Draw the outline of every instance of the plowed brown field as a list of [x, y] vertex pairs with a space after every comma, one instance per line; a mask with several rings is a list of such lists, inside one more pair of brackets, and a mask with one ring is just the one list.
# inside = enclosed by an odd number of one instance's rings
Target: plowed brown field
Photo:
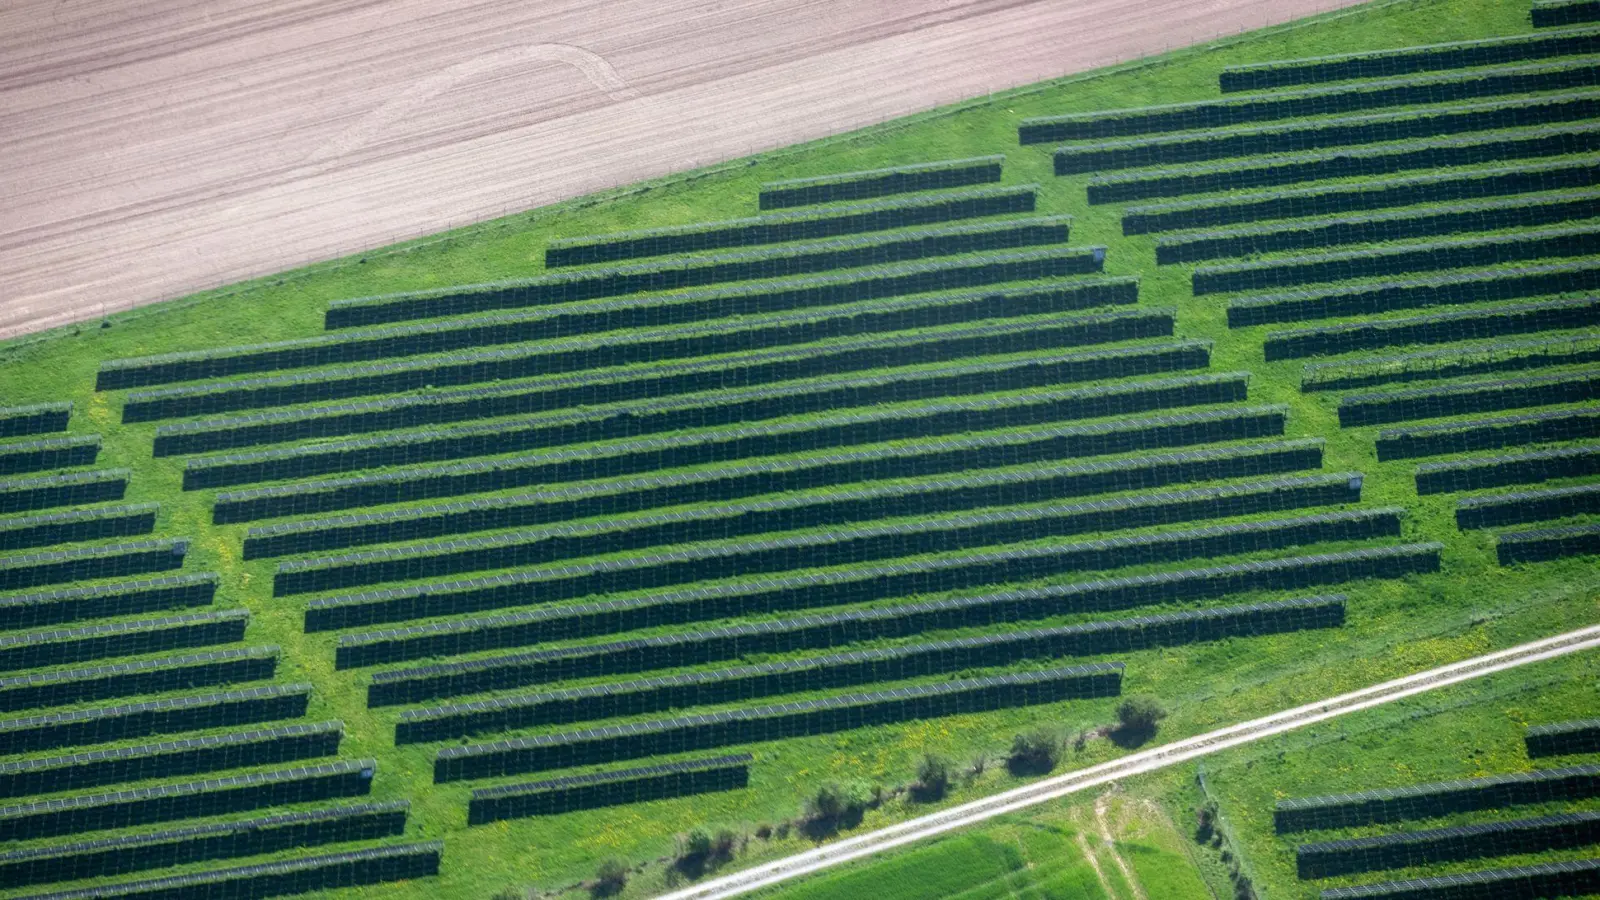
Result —
[[0, 5], [0, 337], [13, 336], [638, 180], [842, 131], [997, 89], [1110, 64], [1173, 47], [1357, 3], [1351, 0], [542, 0], [229, 0], [139, 3], [101, 0], [17, 0]]

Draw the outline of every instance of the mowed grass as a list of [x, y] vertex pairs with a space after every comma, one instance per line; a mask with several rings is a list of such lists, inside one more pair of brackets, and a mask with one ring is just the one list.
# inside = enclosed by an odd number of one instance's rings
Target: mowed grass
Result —
[[814, 881], [779, 895], [792, 900], [820, 900], [827, 897], [852, 896], [892, 898], [910, 898], [930, 896], [963, 896], [1002, 881], [1011, 882], [1026, 866], [1020, 845], [983, 834], [971, 834], [940, 841], [872, 867]]
[[871, 897], [889, 900], [942, 897], [976, 900], [1017, 897], [1113, 900], [1080, 848], [1075, 831], [1049, 826], [1021, 827], [1006, 825], [943, 839], [868, 865], [821, 876], [794, 887], [761, 894], [779, 900], [823, 900], [842, 897]]
[[1190, 900], [1211, 894], [1172, 814], [1156, 795], [1140, 783], [1127, 790], [1117, 786], [1046, 805], [1029, 814], [1008, 816], [968, 833], [934, 839], [929, 845], [895, 852], [885, 858], [851, 864], [787, 887], [760, 892], [756, 896], [778, 900], [818, 900], [847, 897], [921, 898], [1069, 900]]
[[1538, 663], [1340, 719], [1223, 754], [1205, 763], [1205, 781], [1262, 895], [1277, 898], [1311, 898], [1331, 887], [1593, 857], [1594, 847], [1490, 858], [1305, 881], [1296, 876], [1295, 846], [1305, 843], [1600, 808], [1593, 800], [1521, 806], [1378, 826], [1276, 835], [1273, 828], [1273, 807], [1278, 800], [1378, 789], [1592, 763], [1592, 756], [1528, 758], [1522, 739], [1528, 726], [1595, 717], [1600, 711], [1600, 657], [1589, 651], [1551, 661]]
[[[1083, 198], [1087, 177], [1055, 178], [1047, 148], [1018, 148], [1015, 125], [1028, 116], [1217, 97], [1216, 75], [1225, 65], [1526, 32], [1525, 5], [1487, 0], [1406, 0], [1016, 92], [739, 163], [513, 216], [425, 240], [0, 345], [0, 403], [74, 400], [73, 433], [102, 433], [106, 439], [98, 466], [134, 469], [127, 500], [162, 502], [157, 534], [194, 539], [186, 571], [222, 573], [218, 607], [246, 606], [254, 614], [247, 642], [284, 647], [278, 681], [310, 681], [317, 687], [308, 721], [336, 718], [347, 724], [342, 757], [378, 760], [373, 799], [410, 798], [414, 808], [406, 839], [446, 839], [442, 878], [359, 889], [343, 896], [487, 898], [505, 886], [553, 888], [587, 877], [608, 856], [640, 864], [671, 852], [675, 835], [698, 825], [745, 829], [794, 817], [804, 797], [826, 780], [861, 780], [895, 786], [910, 780], [919, 755], [934, 750], [962, 760], [1004, 748], [1014, 733], [1041, 721], [1080, 731], [1109, 722], [1113, 701], [1075, 702], [965, 716], [758, 745], [750, 790], [467, 829], [464, 814], [471, 785], [432, 785], [433, 745], [393, 747], [394, 710], [367, 710], [363, 672], [333, 671], [334, 635], [302, 633], [303, 598], [270, 596], [275, 560], [243, 562], [239, 548], [245, 527], [210, 525], [211, 491], [180, 491], [181, 459], [151, 459], [152, 425], [121, 426], [118, 395], [93, 393], [94, 373], [101, 360], [303, 337], [321, 333], [323, 309], [333, 299], [537, 275], [551, 239], [752, 215], [760, 182], [994, 152], [1007, 154], [1005, 183], [1041, 183], [1039, 213], [1074, 215], [1072, 245], [1108, 245], [1107, 274], [1141, 276], [1141, 305], [1179, 308], [1179, 337], [1213, 339], [1212, 372], [1252, 371], [1251, 402], [1290, 405], [1289, 438], [1320, 436], [1329, 441], [1324, 470], [1366, 472], [1365, 505], [1403, 504], [1409, 511], [1405, 539], [1445, 541], [1444, 571], [1440, 575], [1356, 586], [1344, 629], [1127, 654], [1126, 693], [1154, 693], [1173, 710], [1162, 739], [1177, 737], [1596, 620], [1600, 575], [1592, 561], [1574, 560], [1506, 571], [1495, 565], [1488, 534], [1455, 532], [1452, 495], [1416, 498], [1408, 463], [1377, 463], [1370, 428], [1339, 430], [1333, 396], [1299, 393], [1300, 363], [1262, 363], [1262, 328], [1227, 330], [1222, 300], [1191, 296], [1188, 266], [1155, 267], [1152, 237], [1122, 237], [1119, 207], [1088, 207]], [[1142, 881], [1159, 884], [1176, 847], [1132, 842], [1125, 856]], [[1029, 883], [1070, 897], [1073, 885], [1087, 885], [1082, 862]], [[803, 849], [807, 841], [795, 837], [753, 842], [737, 864]], [[952, 802], [1001, 789], [1016, 782], [997, 768], [957, 791]], [[925, 807], [898, 799], [869, 814], [863, 828], [914, 815]], [[1121, 751], [1097, 740], [1068, 764], [1089, 765]], [[662, 865], [636, 877], [630, 895], [644, 895], [663, 885]], [[1029, 869], [1024, 868], [951, 890], [981, 892]], [[1025, 839], [1016, 838], [1017, 859], [1032, 860]], [[1173, 873], [1173, 897], [1191, 887]]]
[[[1296, 876], [1295, 849], [1299, 844], [1600, 808], [1600, 800], [1583, 800], [1521, 806], [1380, 825], [1276, 835], [1273, 826], [1273, 807], [1279, 800], [1371, 790], [1593, 763], [1588, 754], [1529, 759], [1522, 740], [1527, 727], [1600, 716], [1600, 656], [1587, 651], [1439, 690], [1316, 725], [1161, 772], [1152, 773], [1005, 817], [970, 833], [821, 875], [793, 887], [760, 894], [782, 900], [860, 896], [849, 889], [868, 886], [887, 892], [911, 871], [947, 878], [944, 868], [972, 867], [973, 878], [1014, 891], [993, 896], [1122, 898], [1129, 883], [1106, 850], [1113, 846], [1150, 900], [1219, 896], [1230, 889], [1215, 847], [1192, 836], [1196, 813], [1208, 801], [1216, 806], [1228, 851], [1237, 854], [1260, 897], [1312, 900], [1325, 888], [1594, 857], [1595, 847], [1518, 854], [1306, 881]], [[1086, 879], [1063, 894], [1049, 890], [1050, 875], [1024, 874], [1030, 893], [970, 862], [971, 841], [994, 847], [1018, 834], [1025, 847], [1030, 836], [1050, 835], [1055, 853]], [[1103, 818], [1114, 841], [1107, 845], [1099, 825]], [[1097, 877], [1084, 848], [1101, 864]]]

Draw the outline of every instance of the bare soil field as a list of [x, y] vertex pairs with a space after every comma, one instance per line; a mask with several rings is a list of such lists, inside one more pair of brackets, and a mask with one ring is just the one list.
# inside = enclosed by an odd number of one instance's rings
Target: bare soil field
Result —
[[1082, 71], [1239, 31], [1352, 5], [1356, 0], [551, 0], [511, 4], [488, 0], [166, 0], [17, 0], [0, 6], [0, 339], [79, 320], [636, 181], [847, 130], [1006, 87]]

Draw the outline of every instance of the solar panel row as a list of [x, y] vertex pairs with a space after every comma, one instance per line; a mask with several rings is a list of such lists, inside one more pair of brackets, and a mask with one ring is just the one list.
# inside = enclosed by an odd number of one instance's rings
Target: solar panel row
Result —
[[[795, 471], [796, 484], [813, 487], [859, 480], [856, 473], [928, 474], [1007, 465], [1282, 435], [1287, 407], [1248, 407], [1136, 417], [1086, 424], [1050, 425], [1052, 397], [1044, 397], [1045, 408], [1004, 395], [983, 400], [946, 401], [933, 408], [826, 416], [826, 422], [767, 424], [474, 461], [218, 493], [213, 510], [214, 522], [231, 523], [562, 482], [620, 478], [663, 469], [718, 465], [720, 474], [658, 476], [663, 479], [708, 477], [739, 486], [751, 466], [762, 476], [772, 471]], [[992, 434], [966, 433], [1014, 427], [1022, 430]], [[594, 488], [578, 485], [564, 490], [587, 491]], [[790, 452], [800, 457], [769, 459]], [[663, 503], [680, 496], [665, 492]], [[855, 444], [870, 445], [859, 450], [846, 449]]]

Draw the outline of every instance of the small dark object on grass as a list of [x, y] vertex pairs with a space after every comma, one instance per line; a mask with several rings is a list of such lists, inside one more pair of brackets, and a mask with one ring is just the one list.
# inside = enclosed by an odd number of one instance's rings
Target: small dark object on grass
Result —
[[629, 867], [620, 860], [613, 858], [604, 861], [599, 865], [595, 879], [590, 890], [592, 897], [610, 897], [620, 893], [626, 886], [630, 872]]
[[1015, 735], [1008, 759], [1008, 765], [1014, 774], [1025, 775], [1046, 773], [1054, 769], [1059, 762], [1063, 743], [1061, 737], [1056, 731], [1046, 728], [1037, 728], [1026, 733]]
[[691, 878], [698, 878], [709, 868], [712, 856], [712, 836], [703, 828], [695, 828], [685, 835], [680, 835], [678, 850], [674, 863], [674, 868]]
[[1117, 723], [1109, 733], [1114, 742], [1123, 747], [1135, 747], [1143, 744], [1155, 735], [1160, 721], [1167, 717], [1167, 711], [1156, 699], [1146, 696], [1135, 696], [1124, 699], [1116, 709]]
[[1216, 808], [1209, 803], [1196, 809], [1196, 826], [1194, 834], [1194, 838], [1197, 844], [1207, 844], [1215, 834], [1215, 824]]
[[831, 835], [842, 829], [853, 827], [859, 823], [874, 798], [872, 787], [861, 783], [842, 784], [835, 782], [828, 782], [819, 787], [815, 795], [807, 801], [803, 823], [806, 833], [814, 839], [820, 839]]
[[912, 797], [919, 802], [931, 802], [944, 798], [950, 786], [952, 765], [948, 758], [935, 754], [928, 754], [923, 756], [918, 766], [917, 779], [911, 790]]

